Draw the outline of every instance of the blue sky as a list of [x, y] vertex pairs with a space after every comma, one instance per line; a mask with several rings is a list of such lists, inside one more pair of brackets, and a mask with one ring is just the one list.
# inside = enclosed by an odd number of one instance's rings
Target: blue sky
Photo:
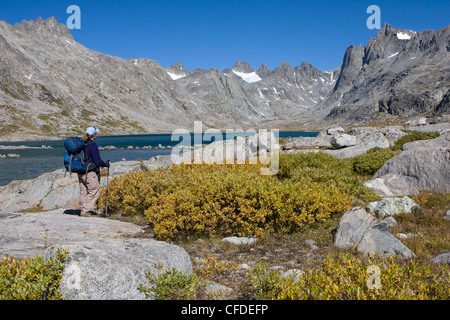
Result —
[[365, 24], [370, 15], [366, 13], [367, 7], [374, 4], [381, 8], [381, 24], [388, 23], [396, 27], [418, 31], [432, 29], [437, 30], [449, 24], [450, 0], [417, 0], [405, 1], [357, 0], [341, 1], [319, 0], [314, 1], [276, 0], [206, 1], [202, 0], [120, 1], [88, 1], [80, 0], [26, 1], [2, 1], [0, 8], [0, 19], [12, 24], [31, 19], [54, 17], [61, 23], [65, 23], [70, 15], [65, 11], [69, 5], [78, 5], [81, 10], [81, 30], [70, 30], [76, 41], [93, 50], [127, 59], [138, 58], [148, 58], [158, 61], [164, 68], [178, 61], [189, 69], [231, 68], [236, 60], [246, 61], [256, 70], [263, 61], [272, 70], [286, 60], [294, 67], [306, 61], [323, 70], [329, 70], [341, 65], [345, 49], [350, 45], [366, 45], [370, 37], [375, 37], [377, 30], [369, 30]]

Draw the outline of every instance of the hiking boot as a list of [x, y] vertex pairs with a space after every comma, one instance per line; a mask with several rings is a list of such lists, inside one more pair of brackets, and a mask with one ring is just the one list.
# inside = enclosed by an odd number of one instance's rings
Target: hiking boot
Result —
[[88, 213], [92, 215], [94, 217], [104, 217], [104, 215], [102, 213], [93, 211], [88, 211]]
[[95, 213], [96, 212], [90, 211], [86, 212], [81, 212], [80, 215], [82, 217], [94, 217], [96, 216]]

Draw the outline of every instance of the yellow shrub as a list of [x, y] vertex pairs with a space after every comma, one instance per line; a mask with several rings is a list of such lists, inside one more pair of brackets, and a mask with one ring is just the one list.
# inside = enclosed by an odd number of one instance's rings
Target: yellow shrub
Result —
[[[296, 231], [303, 225], [328, 219], [331, 214], [344, 212], [349, 209], [353, 199], [359, 198], [374, 200], [373, 195], [364, 187], [346, 162], [327, 155], [311, 154], [310, 155], [280, 156], [280, 174], [276, 176], [264, 176], [260, 174], [261, 164], [221, 165], [211, 164], [174, 166], [154, 171], [138, 172], [112, 179], [109, 188], [109, 211], [127, 215], [144, 214], [153, 226], [153, 231], [157, 237], [164, 240], [178, 238], [201, 237], [213, 235], [262, 236], [268, 232], [290, 233]], [[105, 203], [102, 198], [98, 203]]]
[[[433, 271], [430, 266], [424, 265], [420, 266], [416, 260], [400, 263], [392, 256], [386, 257], [369, 256], [363, 259], [347, 253], [340, 253], [336, 260], [329, 256], [322, 264], [322, 268], [317, 270], [311, 270], [299, 276], [298, 282], [290, 277], [282, 278], [279, 273], [268, 270], [267, 265], [258, 264], [254, 269], [249, 272], [249, 282], [257, 299], [304, 300], [392, 300], [406, 299], [429, 300], [439, 299], [447, 301], [450, 297], [450, 287], [448, 266], [435, 266]], [[378, 274], [372, 270], [377, 270]]]

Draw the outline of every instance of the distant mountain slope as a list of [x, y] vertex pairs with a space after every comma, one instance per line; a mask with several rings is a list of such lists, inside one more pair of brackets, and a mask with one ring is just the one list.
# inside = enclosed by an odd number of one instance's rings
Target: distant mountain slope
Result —
[[268, 123], [278, 126], [283, 126], [325, 97], [333, 87], [338, 75], [338, 71], [328, 73], [317, 69], [306, 63], [293, 69], [286, 62], [273, 71], [263, 65], [255, 72], [244, 62], [238, 61], [233, 68], [222, 71], [215, 69], [190, 71], [178, 63], [164, 69], [155, 61], [148, 59], [133, 59], [127, 60], [95, 52], [74, 41], [66, 26], [52, 18], [27, 21], [11, 26], [4, 21], [0, 22], [0, 121], [0, 140], [61, 137], [82, 132], [86, 126], [94, 125], [103, 128], [103, 133], [110, 134], [170, 132], [179, 127], [192, 129], [194, 120], [202, 120], [206, 126], [221, 128], [257, 128]]
[[152, 60], [143, 58], [126, 60], [93, 51], [76, 42], [65, 25], [58, 23], [53, 17], [22, 22], [12, 26], [0, 20], [0, 140], [59, 138], [82, 133], [85, 127], [93, 125], [101, 128], [103, 134], [155, 133], [170, 132], [177, 128], [193, 129], [194, 120], [203, 121], [204, 127], [223, 129], [271, 128], [300, 130], [305, 129], [318, 129], [331, 123], [364, 123], [382, 117], [408, 117], [422, 114], [441, 115], [449, 111], [450, 67], [449, 59], [450, 43], [448, 26], [438, 31], [413, 32], [385, 25], [366, 47], [349, 47], [345, 53], [342, 66], [330, 71], [322, 71], [305, 62], [294, 68], [286, 61], [272, 71], [263, 64], [255, 71], [244, 61], [237, 61], [231, 69], [222, 70], [214, 69], [190, 71], [179, 63], [166, 68]]

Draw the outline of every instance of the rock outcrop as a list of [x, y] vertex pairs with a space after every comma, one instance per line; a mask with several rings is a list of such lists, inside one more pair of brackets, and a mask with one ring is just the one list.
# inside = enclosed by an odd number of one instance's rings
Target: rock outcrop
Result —
[[85, 241], [74, 243], [69, 243], [49, 248], [44, 252], [44, 258], [55, 255], [57, 248], [68, 249], [69, 256], [64, 263], [65, 267], [60, 285], [60, 290], [63, 296], [71, 300], [145, 300], [145, 294], [139, 291], [140, 285], [148, 286], [147, 273], [159, 274], [170, 268], [174, 268], [189, 275], [193, 272], [191, 260], [186, 251], [180, 247], [163, 242], [150, 239], [113, 239], [107, 240], [101, 239], [94, 241]]
[[414, 253], [399, 240], [389, 233], [388, 223], [380, 221], [360, 207], [355, 207], [343, 215], [339, 221], [334, 241], [335, 246], [342, 248], [351, 248], [355, 246], [358, 251], [366, 254], [370, 253], [372, 254], [377, 253], [382, 255], [387, 254], [395, 255], [404, 259], [409, 259], [415, 257]]
[[[447, 133], [435, 139], [412, 142], [404, 145], [403, 150], [399, 155], [388, 160], [378, 171], [374, 176], [372, 180], [365, 184], [368, 186], [373, 185], [384, 186], [386, 189], [383, 194], [389, 193], [392, 195], [407, 195], [404, 193], [416, 194], [418, 190], [433, 190], [446, 192], [450, 192], [450, 147], [449, 140], [450, 134]], [[387, 179], [392, 181], [386, 183]], [[400, 187], [405, 185], [406, 189]], [[379, 191], [383, 187], [378, 187]]]
[[59, 246], [66, 243], [76, 243], [86, 241], [96, 241], [114, 239], [119, 239], [139, 235], [142, 231], [142, 227], [133, 224], [110, 219], [94, 218], [90, 219], [79, 217], [76, 210], [66, 210], [59, 209], [51, 211], [38, 213], [12, 213], [0, 217], [0, 255], [5, 255], [22, 258], [28, 256], [42, 255], [46, 248], [52, 246]]
[[450, 70], [449, 65], [448, 45], [450, 37], [450, 25], [436, 31], [431, 30], [418, 32], [409, 30], [404, 30], [385, 24], [375, 37], [370, 39], [366, 47], [361, 45], [357, 47], [353, 46], [348, 47], [345, 53], [340, 74], [335, 87], [328, 97], [316, 105], [316, 114], [322, 114], [325, 119], [341, 125], [359, 125], [363, 123], [396, 119], [405, 121], [412, 117], [421, 117], [425, 114], [443, 115], [448, 112], [448, 106], [449, 96], [448, 91]]

